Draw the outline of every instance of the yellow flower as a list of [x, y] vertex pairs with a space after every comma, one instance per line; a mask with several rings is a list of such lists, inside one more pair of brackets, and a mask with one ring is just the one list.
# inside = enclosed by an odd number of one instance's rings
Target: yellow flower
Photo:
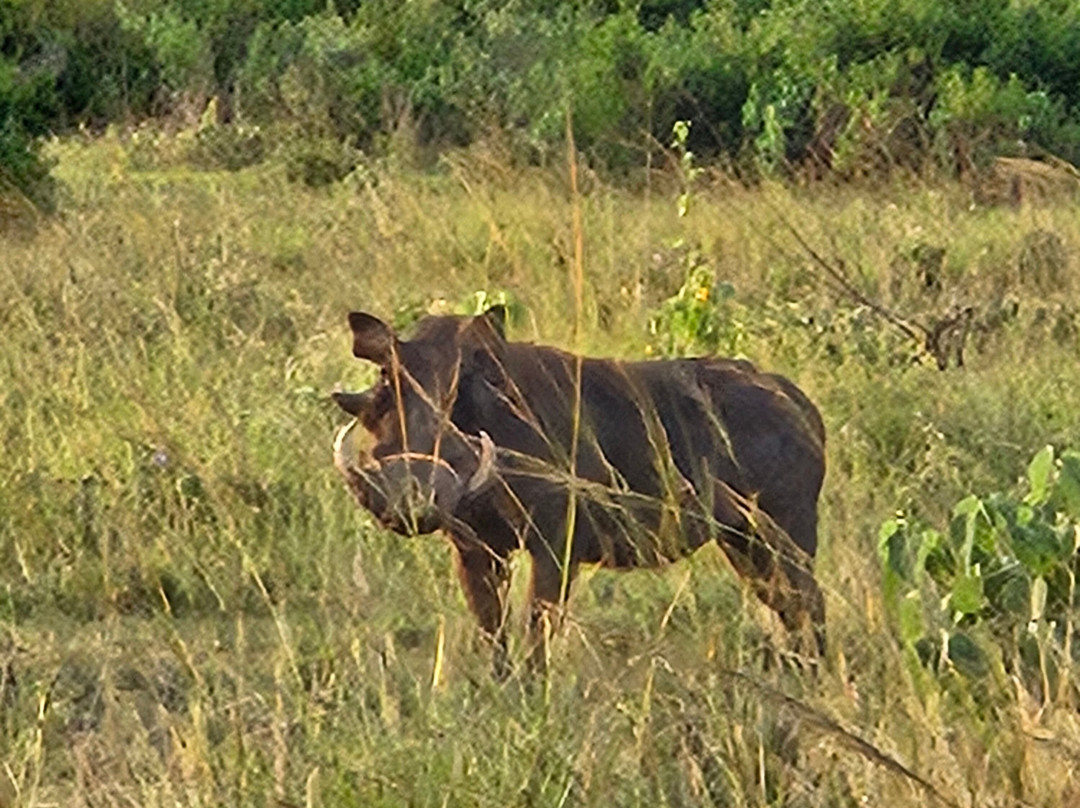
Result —
[[652, 345], [646, 345], [644, 349], [645, 354], [649, 356], [653, 355], [653, 349]]
[[706, 286], [701, 286], [695, 294], [695, 298], [699, 301], [703, 302], [707, 302], [709, 298], [710, 293], [710, 289]]

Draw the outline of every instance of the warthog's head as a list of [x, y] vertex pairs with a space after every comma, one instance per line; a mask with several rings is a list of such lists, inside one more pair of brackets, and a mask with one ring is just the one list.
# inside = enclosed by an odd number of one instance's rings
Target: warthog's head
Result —
[[358, 501], [387, 527], [405, 535], [429, 533], [447, 525], [462, 499], [483, 489], [492, 479], [495, 447], [485, 433], [468, 434], [453, 423], [454, 408], [475, 397], [477, 384], [483, 386], [484, 368], [497, 368], [503, 339], [501, 308], [475, 318], [431, 317], [423, 319], [413, 340], [400, 340], [387, 324], [367, 313], [350, 313], [354, 355], [380, 366], [380, 381], [361, 393], [335, 392], [334, 400], [356, 419], [339, 431], [334, 444], [334, 463]]

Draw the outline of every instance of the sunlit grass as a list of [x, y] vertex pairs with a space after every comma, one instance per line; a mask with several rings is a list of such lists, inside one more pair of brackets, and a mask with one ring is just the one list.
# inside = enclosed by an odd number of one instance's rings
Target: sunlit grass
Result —
[[[88, 804], [481, 805], [939, 805], [1067, 805], [1080, 797], [1074, 774], [1080, 731], [1070, 705], [1035, 705], [1005, 677], [972, 683], [954, 672], [931, 674], [895, 637], [882, 601], [876, 543], [878, 526], [899, 507], [939, 518], [965, 492], [1009, 488], [1042, 444], [1080, 445], [1077, 317], [1068, 294], [1040, 294], [1018, 275], [1017, 255], [1026, 232], [1052, 230], [1074, 253], [1080, 224], [1070, 204], [973, 211], [963, 189], [907, 183], [871, 188], [745, 190], [720, 182], [697, 189], [685, 219], [661, 181], [648, 198], [583, 176], [584, 346], [593, 353], [645, 357], [649, 313], [682, 283], [690, 260], [704, 261], [735, 288], [746, 356], [791, 377], [820, 405], [830, 433], [819, 574], [829, 604], [830, 658], [817, 677], [761, 666], [773, 622], [713, 549], [658, 573], [590, 573], [578, 581], [547, 682], [494, 684], [443, 545], [437, 538], [406, 540], [378, 531], [343, 490], [330, 462], [330, 436], [340, 418], [326, 395], [336, 381], [360, 387], [372, 373], [351, 358], [344, 314], [356, 307], [402, 321], [439, 298], [457, 306], [478, 290], [508, 291], [524, 306], [510, 336], [570, 346], [573, 339], [571, 196], [564, 176], [505, 167], [481, 154], [456, 156], [425, 176], [374, 168], [323, 191], [294, 186], [275, 165], [230, 173], [134, 170], [121, 142], [55, 145], [69, 198], [58, 219], [0, 242], [0, 427], [5, 449], [0, 485], [0, 805]], [[785, 218], [824, 254], [840, 257], [864, 289], [910, 318], [932, 317], [954, 301], [986, 310], [1000, 298], [1016, 298], [1018, 317], [971, 340], [965, 369], [940, 372], [879, 320], [831, 293], [784, 227]], [[922, 242], [946, 248], [941, 293], [924, 295], [897, 257]], [[525, 576], [518, 570], [512, 652], [520, 660]], [[890, 767], [893, 758], [932, 785], [939, 797]], [[445, 653], [432, 686], [441, 630]]]

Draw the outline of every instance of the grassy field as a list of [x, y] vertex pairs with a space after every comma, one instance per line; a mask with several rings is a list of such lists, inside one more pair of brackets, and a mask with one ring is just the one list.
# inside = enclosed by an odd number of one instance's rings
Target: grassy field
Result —
[[[695, 188], [687, 216], [679, 216], [671, 177], [632, 193], [583, 176], [586, 292], [581, 350], [632, 358], [659, 350], [648, 319], [696, 267], [705, 267], [735, 291], [719, 310], [725, 346], [795, 380], [821, 407], [830, 434], [818, 572], [828, 600], [830, 656], [817, 676], [762, 665], [762, 649], [780, 635], [716, 550], [656, 573], [589, 573], [578, 582], [546, 681], [494, 683], [441, 539], [388, 536], [351, 502], [330, 464], [330, 439], [342, 418], [326, 396], [336, 382], [360, 387], [373, 372], [351, 358], [345, 312], [358, 307], [404, 323], [430, 306], [467, 310], [479, 292], [511, 294], [522, 306], [510, 336], [573, 347], [573, 200], [564, 176], [510, 169], [480, 150], [447, 159], [435, 173], [375, 166], [327, 190], [292, 185], [273, 163], [231, 174], [134, 165], [130, 148], [112, 137], [53, 145], [66, 191], [59, 218], [0, 234], [0, 435], [0, 805], [559, 806], [1066, 806], [1080, 803], [1080, 728], [1073, 687], [1060, 698], [1035, 699], [998, 662], [982, 680], [927, 669], [898, 637], [883, 600], [877, 529], [899, 508], [939, 522], [965, 493], [1013, 488], [1032, 454], [1046, 444], [1080, 447], [1080, 325], [1065, 266], [1027, 248], [1034, 230], [1057, 235], [1075, 274], [1080, 225], [1075, 200], [976, 208], [963, 187], [903, 181], [884, 186], [744, 189], [717, 179]], [[897, 330], [829, 285], [785, 221], [875, 300], [924, 323], [956, 304], [975, 309], [965, 366], [941, 372]], [[944, 247], [939, 290], [925, 288], [926, 247]], [[522, 658], [523, 575], [516, 575], [513, 655]]]

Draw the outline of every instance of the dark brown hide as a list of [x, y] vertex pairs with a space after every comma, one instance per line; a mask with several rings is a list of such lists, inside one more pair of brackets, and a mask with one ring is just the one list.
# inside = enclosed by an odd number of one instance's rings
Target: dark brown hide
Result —
[[[381, 382], [365, 393], [337, 393], [335, 398], [371, 434], [373, 471], [383, 492], [377, 495], [343, 470], [360, 502], [385, 518], [386, 487], [405, 486], [409, 500], [448, 506], [411, 508], [428, 514], [421, 528], [445, 528], [457, 550], [459, 574], [471, 607], [486, 632], [502, 640], [507, 556], [523, 546], [533, 558], [532, 597], [535, 626], [547, 607], [557, 605], [580, 562], [622, 568], [655, 566], [685, 555], [708, 541], [718, 541], [737, 570], [792, 631], [814, 631], [819, 649], [823, 643], [824, 603], [811, 571], [817, 544], [817, 502], [825, 471], [823, 423], [814, 405], [787, 379], [758, 371], [746, 361], [708, 358], [631, 362], [579, 357], [553, 348], [505, 341], [501, 311], [473, 318], [429, 317], [421, 321], [412, 340], [401, 340], [372, 315], [350, 314], [356, 356], [377, 361], [383, 369]], [[429, 457], [427, 469], [449, 467], [454, 476], [442, 475], [442, 493], [433, 493], [434, 474], [406, 481], [401, 457]], [[383, 518], [388, 527], [406, 533], [418, 527]], [[483, 442], [494, 450], [484, 459]]]

